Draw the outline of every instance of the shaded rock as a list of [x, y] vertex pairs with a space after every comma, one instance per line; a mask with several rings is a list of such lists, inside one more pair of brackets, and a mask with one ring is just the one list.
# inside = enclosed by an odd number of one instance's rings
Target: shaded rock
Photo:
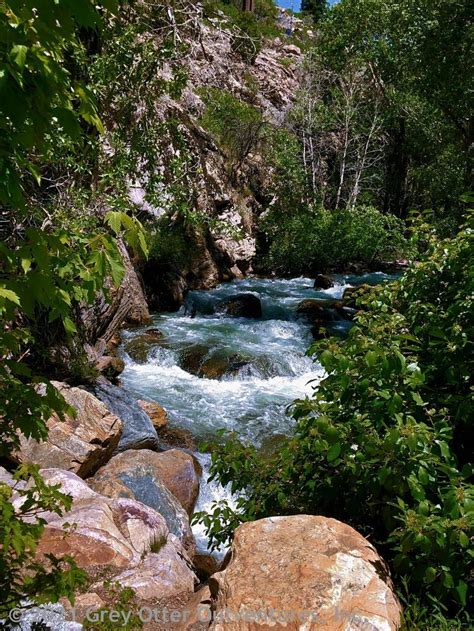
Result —
[[199, 552], [194, 555], [193, 560], [193, 566], [196, 573], [201, 581], [206, 581], [210, 576], [214, 574], [218, 571], [220, 567], [220, 563], [215, 557], [210, 554], [200, 553]]
[[330, 277], [326, 275], [322, 274], [318, 274], [315, 279], [314, 284], [314, 288], [317, 289], [329, 289], [334, 286], [334, 280]]
[[258, 318], [262, 318], [262, 307], [260, 299], [256, 296], [252, 294], [239, 294], [218, 304], [218, 311], [222, 311], [227, 315], [237, 317]]
[[[294, 612], [294, 616], [285, 620], [284, 629], [324, 629], [328, 631], [347, 629], [395, 630], [400, 627], [401, 607], [394, 593], [387, 567], [372, 545], [352, 528], [336, 520], [316, 516], [298, 515], [289, 517], [273, 517], [241, 525], [235, 530], [230, 561], [225, 570], [213, 575], [209, 581], [216, 618], [210, 627], [216, 631], [225, 629], [244, 631], [261, 628], [261, 624], [244, 616], [246, 612], [267, 612], [270, 621], [264, 628], [278, 626], [278, 618], [271, 622], [271, 616], [283, 612]], [[218, 617], [225, 609], [235, 616], [242, 615], [241, 619], [222, 623]]]
[[78, 622], [66, 620], [66, 610], [60, 603], [55, 604], [48, 604], [25, 610], [21, 618], [16, 625], [3, 627], [1, 628], [13, 628], [19, 631], [40, 631], [44, 630], [65, 631], [81, 631], [84, 627]]
[[181, 428], [167, 426], [159, 430], [159, 438], [164, 447], [174, 447], [196, 451], [197, 449], [192, 433], [188, 430]]
[[107, 343], [125, 323], [134, 324], [143, 324], [149, 321], [150, 317], [146, 300], [139, 277], [131, 262], [128, 252], [123, 242], [119, 239], [118, 244], [124, 267], [124, 276], [119, 288], [115, 287], [110, 278], [106, 283], [108, 298], [101, 292], [92, 305], [84, 306], [81, 310], [80, 317], [86, 334], [87, 340], [93, 343], [100, 337]]
[[125, 363], [121, 358], [112, 356], [101, 356], [95, 363], [95, 368], [107, 378], [107, 379], [112, 380], [116, 379], [123, 371], [125, 367]]
[[121, 452], [130, 449], [159, 449], [159, 443], [156, 431], [150, 418], [130, 395], [122, 389], [109, 383], [102, 383], [95, 386], [93, 390], [95, 394], [108, 408], [122, 420], [123, 430], [116, 451]]
[[178, 631], [201, 631], [209, 628], [209, 622], [212, 616], [212, 602], [209, 587], [205, 585], [191, 596], [185, 604], [181, 621], [173, 627]]
[[306, 299], [299, 303], [296, 310], [298, 315], [304, 317], [309, 320], [317, 323], [322, 322], [334, 321], [340, 317], [344, 317], [343, 304], [341, 301], [332, 301], [312, 299]]
[[[38, 547], [38, 559], [50, 553], [60, 556], [66, 554], [71, 555], [79, 566], [95, 575], [100, 568], [107, 569], [108, 577], [112, 582], [117, 582], [124, 588], [132, 583], [139, 589], [141, 599], [153, 601], [161, 597], [193, 592], [195, 576], [190, 567], [190, 561], [178, 538], [170, 533], [164, 517], [151, 508], [135, 500], [120, 498], [108, 498], [95, 492], [73, 473], [54, 469], [42, 470], [41, 474], [48, 484], [60, 484], [63, 492], [73, 496], [72, 510], [61, 516], [51, 513], [41, 514], [47, 523]], [[91, 592], [97, 592], [104, 585], [102, 581], [90, 587]], [[74, 526], [69, 531], [65, 530], [67, 524]]]
[[166, 410], [155, 402], [148, 401], [142, 400], [138, 400], [137, 402], [141, 409], [149, 416], [152, 421], [154, 427], [157, 431], [164, 427], [168, 424], [168, 418]]
[[149, 331], [156, 331], [159, 333], [148, 332], [135, 336], [124, 343], [123, 349], [130, 358], [137, 363], [143, 364], [147, 362], [150, 351], [158, 345], [161, 345], [164, 341], [164, 336], [156, 329], [152, 329]]
[[75, 472], [83, 478], [91, 475], [111, 458], [119, 443], [122, 433], [122, 421], [90, 392], [58, 382], [52, 382], [65, 399], [76, 411], [76, 416], [66, 415], [63, 421], [54, 413], [47, 422], [49, 434], [46, 441], [40, 442], [22, 436], [19, 451], [14, 455], [14, 459], [23, 463], [34, 463], [44, 467], [56, 467]]
[[160, 456], [166, 455], [146, 450], [137, 450], [118, 454], [89, 481], [92, 489], [101, 494], [109, 493], [113, 497], [123, 496], [122, 485], [130, 491], [134, 499], [154, 509], [163, 516], [170, 532], [179, 538], [187, 550], [194, 552], [194, 539], [190, 528], [188, 516], [178, 499], [166, 485], [165, 478], [173, 489], [178, 493], [188, 507], [193, 505], [197, 496], [199, 480], [192, 457], [185, 454], [178, 456], [178, 451], [163, 460]]

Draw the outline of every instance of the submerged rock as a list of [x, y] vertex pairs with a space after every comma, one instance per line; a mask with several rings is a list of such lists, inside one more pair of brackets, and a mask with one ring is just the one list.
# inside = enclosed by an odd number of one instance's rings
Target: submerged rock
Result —
[[257, 318], [262, 318], [262, 307], [260, 299], [256, 296], [252, 294], [240, 294], [221, 302], [218, 306], [218, 311], [222, 311], [227, 315], [236, 317]]
[[142, 334], [133, 337], [124, 343], [123, 349], [130, 358], [137, 363], [142, 364], [147, 363], [149, 354], [157, 345], [163, 345], [164, 341], [164, 335], [157, 329], [150, 329]]
[[[318, 516], [299, 515], [288, 517], [274, 517], [243, 524], [235, 530], [230, 561], [224, 570], [210, 577], [209, 585], [213, 599], [214, 622], [210, 625], [213, 630], [247, 631], [261, 628], [262, 624], [248, 617], [249, 612], [268, 614], [268, 628], [282, 624], [287, 630], [322, 629], [329, 631], [345, 629], [370, 629], [374, 631], [396, 630], [400, 628], [401, 607], [394, 593], [387, 566], [370, 543], [352, 528], [336, 520]], [[227, 612], [232, 612], [232, 617], [225, 624], [218, 618]], [[286, 615], [280, 622], [271, 616]]]
[[[124, 486], [134, 499], [154, 509], [162, 515], [170, 532], [179, 538], [187, 550], [194, 551], [194, 539], [190, 528], [188, 516], [180, 501], [189, 509], [194, 506], [199, 487], [199, 477], [192, 457], [186, 454], [178, 455], [175, 451], [170, 457], [147, 450], [139, 450], [118, 454], [110, 462], [96, 473], [90, 484], [94, 491], [114, 497], [122, 497]], [[175, 496], [173, 492], [177, 493], [180, 497]]]
[[121, 419], [123, 426], [123, 431], [118, 444], [116, 451], [120, 452], [131, 449], [159, 449], [159, 443], [157, 433], [149, 416], [143, 411], [135, 400], [121, 388], [108, 383], [102, 383], [95, 386], [93, 390], [96, 395], [107, 407], [111, 411]]
[[48, 436], [46, 440], [41, 442], [22, 436], [19, 449], [13, 457], [17, 462], [37, 464], [44, 468], [55, 467], [75, 472], [82, 478], [91, 475], [111, 458], [120, 441], [123, 427], [121, 420], [90, 392], [58, 382], [52, 382], [65, 399], [68, 404], [76, 410], [75, 417], [68, 414], [62, 419], [54, 413], [47, 422]]

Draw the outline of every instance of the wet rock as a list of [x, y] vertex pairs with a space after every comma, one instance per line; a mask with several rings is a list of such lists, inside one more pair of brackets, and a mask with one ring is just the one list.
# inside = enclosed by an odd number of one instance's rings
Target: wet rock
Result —
[[229, 357], [218, 356], [214, 356], [207, 359], [202, 363], [198, 373], [198, 375], [209, 379], [219, 379], [227, 375], [236, 375], [243, 367], [247, 366], [250, 362], [239, 355], [234, 355]]
[[334, 285], [334, 280], [330, 277], [326, 275], [322, 274], [318, 274], [315, 279], [314, 284], [314, 288], [316, 289], [320, 289], [324, 290], [332, 288]]
[[125, 367], [125, 363], [121, 358], [112, 356], [102, 356], [97, 360], [94, 367], [108, 379], [112, 381], [116, 379], [123, 371]]
[[[199, 486], [199, 480], [192, 457], [185, 454], [178, 456], [176, 452], [171, 456], [160, 458], [165, 455], [147, 450], [137, 450], [118, 454], [89, 481], [92, 489], [99, 493], [108, 493], [113, 497], [122, 495], [122, 484], [130, 491], [134, 499], [152, 508], [162, 515], [171, 533], [177, 536], [188, 551], [194, 552], [194, 539], [190, 528], [188, 516], [179, 500], [166, 485], [166, 481], [188, 507], [194, 505]], [[117, 480], [121, 487], [116, 487]]]
[[[270, 611], [279, 612], [295, 612], [294, 618], [285, 620], [285, 629], [297, 630], [322, 628], [332, 631], [343, 629], [370, 629], [374, 631], [396, 630], [400, 628], [401, 608], [395, 595], [387, 567], [373, 546], [352, 528], [336, 520], [318, 516], [298, 515], [289, 517], [273, 517], [241, 525], [234, 533], [230, 562], [226, 568], [210, 578], [209, 584], [216, 617], [226, 609], [237, 616], [246, 612]], [[246, 631], [261, 628], [257, 621], [241, 622], [233, 620], [225, 624], [215, 620], [210, 628], [214, 630]], [[298, 612], [312, 612], [312, 622], [298, 617]], [[277, 625], [278, 619], [267, 627]]]
[[109, 383], [101, 383], [93, 388], [95, 395], [106, 405], [108, 409], [119, 417], [122, 421], [123, 429], [116, 451], [121, 452], [130, 449], [159, 449], [159, 443], [156, 431], [150, 418], [140, 407], [134, 399], [122, 389]]
[[[51, 513], [43, 514], [46, 526], [38, 547], [38, 559], [42, 559], [46, 554], [71, 555], [79, 566], [95, 575], [102, 568], [107, 570], [108, 578], [123, 587], [134, 585], [143, 600], [155, 601], [160, 598], [173, 596], [182, 592], [192, 594], [196, 578], [190, 567], [190, 561], [178, 538], [170, 533], [164, 517], [150, 507], [134, 500], [123, 498], [108, 498], [96, 492], [72, 473], [54, 469], [40, 471], [48, 484], [60, 484], [63, 492], [73, 496], [72, 509], [61, 516]], [[96, 592], [104, 586], [102, 581], [90, 587], [91, 592]], [[73, 524], [72, 530], [65, 530], [67, 524]]]
[[224, 301], [218, 305], [218, 311], [221, 311], [228, 315], [236, 317], [257, 318], [262, 318], [262, 307], [260, 299], [256, 296], [252, 294], [240, 294]]
[[197, 451], [195, 440], [191, 432], [183, 428], [167, 426], [159, 430], [159, 436], [160, 442], [165, 448], [174, 447], [182, 449], [187, 449], [193, 451]]
[[196, 345], [182, 351], [180, 355], [180, 364], [182, 368], [188, 372], [197, 376], [209, 379], [219, 379], [227, 375], [237, 374], [241, 368], [249, 364], [249, 360], [241, 355], [235, 354], [229, 356], [217, 353], [210, 354], [210, 348], [204, 345]]
[[155, 402], [142, 400], [138, 400], [137, 402], [141, 409], [149, 416], [152, 421], [154, 427], [157, 431], [165, 427], [168, 423], [168, 418], [166, 410]]
[[54, 413], [47, 422], [49, 434], [46, 441], [39, 442], [21, 436], [20, 448], [13, 457], [17, 462], [38, 464], [42, 467], [56, 467], [75, 472], [83, 478], [91, 475], [111, 458], [118, 446], [122, 433], [122, 421], [90, 392], [58, 382], [52, 382], [65, 399], [68, 404], [76, 410], [76, 416], [66, 415], [62, 420]]
[[307, 299], [300, 302], [297, 307], [297, 314], [307, 319], [308, 320], [316, 323], [332, 321], [340, 318], [337, 317], [344, 317], [343, 304], [341, 301], [332, 301], [312, 299]]
[[149, 354], [157, 345], [162, 345], [164, 342], [164, 335], [157, 329], [150, 329], [144, 333], [133, 337], [125, 342], [123, 349], [130, 358], [137, 363], [142, 364], [147, 363]]
[[180, 354], [180, 366], [187, 372], [194, 375], [199, 376], [202, 366], [209, 352], [209, 347], [204, 345], [194, 345], [183, 350]]

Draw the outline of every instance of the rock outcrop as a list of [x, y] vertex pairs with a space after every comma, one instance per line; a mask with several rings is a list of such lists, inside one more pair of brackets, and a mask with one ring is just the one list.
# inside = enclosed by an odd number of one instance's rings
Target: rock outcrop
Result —
[[189, 524], [188, 516], [183, 506], [190, 512], [196, 500], [199, 487], [199, 478], [193, 458], [187, 454], [175, 450], [169, 455], [165, 452], [161, 454], [147, 450], [130, 450], [114, 457], [109, 463], [99, 470], [89, 482], [94, 490], [109, 497], [130, 497], [150, 507], [160, 513], [166, 521], [169, 530], [177, 537], [190, 552], [194, 552], [194, 539]]
[[20, 449], [14, 456], [19, 462], [37, 464], [43, 467], [54, 467], [72, 471], [83, 478], [93, 474], [96, 470], [107, 462], [117, 448], [122, 434], [122, 421], [114, 414], [97, 398], [87, 391], [58, 382], [52, 382], [71, 407], [75, 409], [76, 415], [67, 414], [63, 420], [56, 413], [47, 421], [48, 437], [42, 442], [21, 437]]
[[279, 624], [288, 630], [302, 630], [347, 631], [351, 629], [370, 629], [374, 631], [390, 631], [400, 628], [401, 607], [394, 594], [387, 567], [372, 545], [352, 528], [336, 520], [315, 516], [298, 515], [289, 517], [274, 517], [243, 524], [235, 531], [230, 561], [224, 570], [212, 576], [209, 583], [213, 600], [214, 620], [210, 628], [216, 631], [247, 631], [273, 627]]
[[[61, 484], [61, 491], [73, 497], [72, 510], [61, 516], [51, 513], [41, 515], [47, 523], [38, 547], [38, 558], [50, 553], [60, 556], [66, 554], [71, 555], [80, 567], [94, 574], [102, 568], [111, 580], [123, 587], [132, 586], [138, 598], [152, 602], [182, 594], [192, 594], [196, 580], [189, 557], [177, 537], [170, 533], [164, 517], [150, 507], [129, 498], [109, 498], [97, 493], [73, 473], [54, 469], [42, 470], [41, 474], [48, 484]], [[92, 593], [103, 585], [101, 581], [91, 587]], [[72, 524], [70, 531], [66, 530], [66, 524]]]
[[98, 295], [92, 306], [85, 306], [81, 311], [81, 321], [88, 342], [94, 346], [91, 355], [96, 354], [98, 359], [103, 353], [104, 348], [100, 348], [103, 343], [107, 344], [120, 328], [127, 324], [144, 324], [150, 320], [149, 311], [142, 284], [134, 267], [124, 243], [119, 241], [119, 247], [125, 271], [123, 279], [119, 287], [115, 288], [110, 280], [108, 284], [108, 299], [102, 294]]

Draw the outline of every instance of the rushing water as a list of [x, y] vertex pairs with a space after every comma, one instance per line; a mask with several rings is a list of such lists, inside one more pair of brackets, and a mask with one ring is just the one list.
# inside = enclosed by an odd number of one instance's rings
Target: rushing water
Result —
[[[297, 317], [296, 308], [299, 302], [308, 298], [339, 299], [347, 287], [364, 283], [377, 284], [390, 278], [380, 273], [359, 276], [337, 276], [335, 286], [329, 290], [315, 291], [312, 279], [249, 279], [223, 284], [213, 290], [190, 292], [187, 303], [179, 312], [155, 314], [152, 326], [163, 332], [163, 339], [150, 346], [145, 363], [137, 363], [126, 354], [127, 343], [143, 333], [145, 329], [135, 329], [124, 332], [123, 356], [127, 364], [121, 378], [123, 386], [138, 398], [154, 400], [167, 410], [171, 425], [189, 430], [197, 440], [214, 438], [218, 429], [234, 430], [245, 440], [263, 446], [274, 437], [291, 431], [292, 419], [287, 413], [287, 407], [293, 400], [310, 394], [322, 376], [322, 367], [305, 355], [312, 338], [308, 323]], [[214, 311], [221, 301], [241, 293], [251, 293], [259, 297], [262, 303], [262, 319], [233, 318]], [[214, 500], [229, 495], [215, 483], [210, 485], [203, 484], [196, 510], [208, 510]], [[216, 379], [196, 375], [196, 364], [226, 365], [228, 369]], [[209, 463], [208, 453], [198, 455], [206, 473]], [[347, 328], [347, 322], [341, 321], [333, 324], [335, 330]], [[199, 527], [196, 531], [198, 543], [205, 543]]]

